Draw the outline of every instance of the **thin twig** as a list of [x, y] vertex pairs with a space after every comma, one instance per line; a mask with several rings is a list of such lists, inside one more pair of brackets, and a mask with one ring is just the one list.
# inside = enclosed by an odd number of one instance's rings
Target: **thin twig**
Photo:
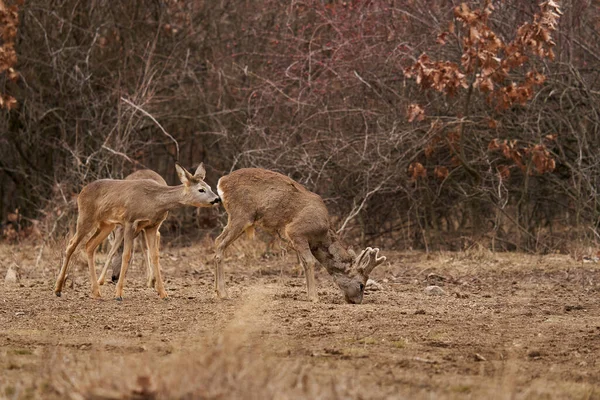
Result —
[[369, 197], [373, 194], [380, 190], [385, 181], [379, 184], [376, 188], [368, 192], [363, 199], [358, 207], [355, 207], [351, 212], [345, 219], [342, 225], [338, 230], [337, 233], [340, 234], [345, 228], [348, 223], [360, 213]]
[[179, 146], [177, 140], [163, 128], [161, 124], [149, 113], [143, 109], [139, 106], [133, 103], [127, 99], [121, 96], [121, 100], [138, 110], [151, 119], [161, 130], [175, 145], [176, 147], [176, 161], [179, 161]]
[[105, 145], [103, 145], [100, 147], [114, 154], [122, 157], [133, 164], [140, 165], [144, 166], [143, 165], [137, 161], [132, 159], [124, 153], [117, 151]]

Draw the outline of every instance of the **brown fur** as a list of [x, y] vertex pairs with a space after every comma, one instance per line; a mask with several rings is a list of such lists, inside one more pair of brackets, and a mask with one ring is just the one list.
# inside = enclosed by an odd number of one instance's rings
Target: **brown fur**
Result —
[[86, 249], [93, 298], [101, 298], [95, 270], [94, 260], [96, 248], [118, 224], [124, 229], [124, 248], [122, 260], [122, 270], [116, 288], [116, 299], [121, 300], [124, 282], [131, 255], [134, 236], [145, 229], [158, 294], [162, 298], [168, 297], [160, 273], [158, 247], [158, 231], [169, 210], [186, 205], [201, 207], [217, 203], [219, 199], [204, 181], [205, 171], [202, 163], [193, 175], [177, 164], [176, 168], [182, 185], [172, 187], [166, 186], [149, 179], [135, 180], [116, 180], [104, 179], [93, 182], [84, 187], [78, 197], [78, 210], [77, 231], [67, 247], [66, 254], [54, 291], [60, 297], [71, 256], [79, 244], [89, 233], [94, 233], [86, 244]]
[[[343, 292], [347, 301], [353, 303], [361, 303], [368, 272], [386, 258], [377, 258], [375, 250], [369, 248], [369, 256], [361, 258], [365, 263], [360, 270], [353, 264], [355, 259], [340, 242], [335, 232], [330, 226], [329, 214], [322, 198], [285, 175], [262, 169], [249, 168], [235, 171], [219, 180], [217, 188], [229, 217], [227, 225], [222, 233], [216, 240], [216, 289], [219, 297], [227, 297], [220, 260], [225, 249], [244, 232], [257, 226], [282, 238], [297, 252], [306, 273], [308, 296], [311, 301], [318, 301], [314, 279], [314, 267], [317, 261], [326, 268]], [[369, 263], [369, 270], [364, 269]]]
[[[123, 230], [121, 226], [117, 226], [114, 231], [114, 240], [108, 254], [103, 268], [98, 281], [98, 285], [103, 285], [105, 281], [105, 276], [109, 265], [112, 265], [112, 281], [116, 282], [120, 276], [121, 266], [122, 251], [117, 253], [123, 241]], [[142, 252], [143, 258], [146, 264], [147, 274], [147, 287], [154, 287], [156, 281], [154, 276], [149, 258], [148, 245], [144, 229], [141, 233], [141, 239], [138, 235], [136, 239]], [[151, 170], [146, 169], [136, 171], [125, 177], [125, 181], [134, 180], [150, 179], [162, 185], [167, 186], [166, 181], [157, 173]], [[160, 238], [160, 232], [156, 233]]]

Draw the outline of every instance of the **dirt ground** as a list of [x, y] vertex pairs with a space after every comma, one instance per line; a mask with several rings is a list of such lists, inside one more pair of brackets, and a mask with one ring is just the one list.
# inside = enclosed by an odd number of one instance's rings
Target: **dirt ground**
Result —
[[[160, 300], [154, 290], [145, 287], [145, 275], [137, 254], [128, 275], [123, 302], [113, 301], [114, 285], [100, 287], [105, 301], [90, 300], [87, 269], [80, 263], [72, 267], [73, 287], [67, 287], [59, 299], [51, 293], [63, 249], [54, 246], [43, 249], [31, 246], [0, 246], [0, 398], [144, 399], [315, 398], [399, 399], [404, 398], [600, 399], [600, 264], [583, 264], [563, 255], [533, 256], [518, 254], [495, 254], [485, 251], [432, 254], [383, 251], [389, 260], [372, 274], [383, 289], [367, 291], [363, 305], [348, 305], [324, 269], [317, 272], [320, 303], [307, 302], [304, 281], [292, 255], [263, 258], [250, 247], [231, 246], [225, 266], [231, 300], [217, 300], [214, 295], [209, 249], [199, 246], [163, 249], [161, 260], [169, 300]], [[10, 265], [19, 267], [20, 283], [6, 284], [3, 279]], [[430, 295], [424, 289], [431, 284], [443, 288], [444, 295]], [[103, 254], [97, 256], [99, 271]]]

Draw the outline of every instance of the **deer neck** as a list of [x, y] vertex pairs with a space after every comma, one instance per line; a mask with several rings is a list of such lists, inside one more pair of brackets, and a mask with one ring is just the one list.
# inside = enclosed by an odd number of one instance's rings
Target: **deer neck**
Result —
[[334, 276], [342, 275], [346, 276], [351, 273], [352, 259], [346, 250], [339, 241], [335, 240], [330, 243], [319, 247], [314, 253], [315, 257], [323, 267], [327, 270], [330, 275]]
[[158, 208], [165, 212], [173, 209], [185, 206], [187, 204], [184, 202], [185, 194], [185, 190], [184, 185], [180, 185], [176, 186], [171, 186], [158, 188], [161, 189], [156, 193], [154, 198], [157, 203]]

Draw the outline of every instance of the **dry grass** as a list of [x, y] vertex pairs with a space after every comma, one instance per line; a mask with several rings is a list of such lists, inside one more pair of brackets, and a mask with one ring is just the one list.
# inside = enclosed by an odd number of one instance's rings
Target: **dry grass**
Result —
[[283, 362], [270, 358], [266, 358], [258, 351], [227, 345], [229, 339], [203, 350], [186, 351], [170, 355], [154, 364], [143, 356], [114, 365], [100, 353], [93, 353], [87, 360], [71, 360], [55, 352], [47, 361], [49, 367], [39, 395], [47, 396], [49, 390], [62, 398], [80, 399], [199, 399], [242, 398], [271, 399], [312, 398], [350, 398], [355, 394], [348, 385], [336, 381], [324, 386], [317, 381], [311, 371], [295, 363]]
[[[565, 256], [534, 256], [491, 252], [480, 249], [458, 253], [387, 253], [391, 262], [375, 272], [384, 289], [369, 294], [363, 306], [346, 306], [326, 273], [318, 273], [321, 302], [315, 305], [305, 301], [304, 279], [291, 274], [294, 257], [262, 259], [263, 242], [244, 240], [227, 255], [227, 272], [233, 299], [219, 302], [212, 296], [211, 252], [204, 246], [165, 248], [162, 256], [172, 300], [161, 303], [153, 291], [144, 287], [142, 270], [136, 263], [132, 269], [130, 290], [124, 303], [89, 300], [86, 267], [72, 271], [75, 284], [60, 300], [52, 296], [51, 289], [62, 249], [46, 248], [40, 269], [35, 270], [36, 248], [0, 246], [0, 278], [12, 262], [20, 267], [23, 286], [0, 285], [0, 399], [297, 399], [378, 398], [453, 399], [600, 399], [597, 357], [600, 323], [597, 304], [600, 264], [580, 264]], [[430, 273], [445, 278], [440, 282], [449, 295], [432, 297], [423, 293]], [[262, 268], [283, 274], [256, 273]], [[532, 350], [540, 350], [541, 357], [530, 356]], [[102, 291], [110, 299], [111, 286]], [[458, 291], [467, 297], [454, 296]]]
[[246, 293], [248, 298], [235, 314], [231, 322], [221, 334], [211, 334], [205, 337], [191, 338], [183, 343], [176, 344], [160, 359], [145, 353], [143, 347], [139, 353], [120, 357], [100, 351], [79, 352], [65, 351], [58, 347], [46, 349], [43, 355], [43, 370], [39, 377], [28, 385], [11, 384], [1, 388], [7, 397], [24, 398], [66, 398], [75, 400], [92, 399], [98, 400], [121, 399], [223, 399], [227, 398], [266, 399], [326, 398], [331, 399], [356, 397], [357, 392], [347, 377], [317, 377], [311, 368], [294, 361], [278, 359], [268, 354], [265, 348], [250, 344], [257, 341], [260, 326], [265, 322], [262, 316], [268, 304], [265, 291], [261, 286]]

